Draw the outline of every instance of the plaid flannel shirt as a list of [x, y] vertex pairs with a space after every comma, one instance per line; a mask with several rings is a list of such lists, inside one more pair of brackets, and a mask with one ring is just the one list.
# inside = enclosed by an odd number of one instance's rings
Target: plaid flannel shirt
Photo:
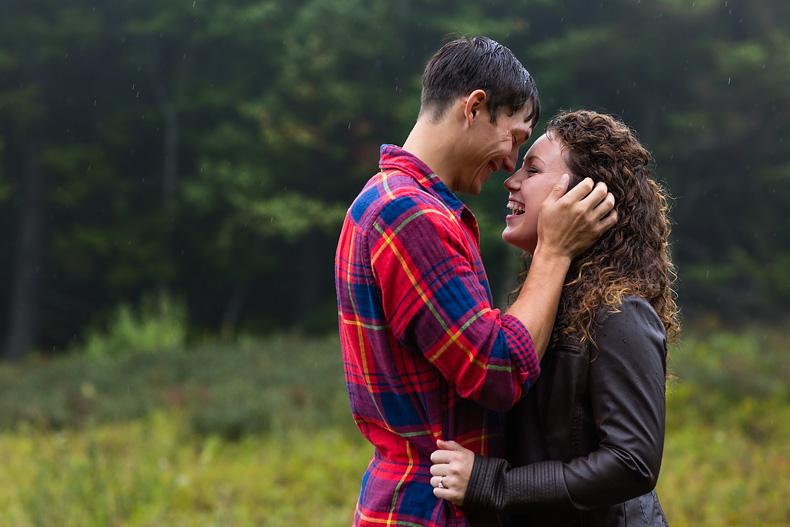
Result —
[[499, 524], [497, 518], [475, 519], [456, 506], [434, 497], [430, 481], [430, 455], [437, 439], [455, 440], [478, 454], [502, 456], [502, 412], [511, 407], [537, 378], [540, 366], [529, 333], [520, 321], [493, 308], [491, 295], [479, 252], [479, 230], [473, 214], [420, 159], [397, 147], [385, 144], [381, 149], [380, 172], [369, 181], [349, 209], [338, 244], [335, 266], [340, 332], [346, 381], [353, 415], [359, 429], [375, 447], [374, 455], [364, 475], [354, 525], [458, 526]]

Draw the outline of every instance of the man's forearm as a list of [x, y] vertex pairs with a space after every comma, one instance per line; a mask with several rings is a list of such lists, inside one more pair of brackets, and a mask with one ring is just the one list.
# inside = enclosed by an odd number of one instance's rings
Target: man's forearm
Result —
[[511, 305], [507, 312], [521, 321], [530, 333], [538, 357], [542, 358], [549, 343], [557, 311], [559, 300], [571, 260], [569, 256], [543, 254], [538, 246], [533, 258], [528, 275], [516, 301]]

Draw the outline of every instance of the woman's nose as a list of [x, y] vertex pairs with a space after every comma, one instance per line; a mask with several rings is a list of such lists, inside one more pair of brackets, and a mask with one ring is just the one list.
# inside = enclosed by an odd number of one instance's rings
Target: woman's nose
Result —
[[509, 191], [515, 191], [520, 189], [521, 178], [519, 176], [519, 170], [512, 175], [504, 181], [504, 188]]

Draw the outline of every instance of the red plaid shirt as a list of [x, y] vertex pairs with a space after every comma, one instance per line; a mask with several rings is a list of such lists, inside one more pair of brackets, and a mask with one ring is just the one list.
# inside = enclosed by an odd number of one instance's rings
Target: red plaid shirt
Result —
[[455, 440], [478, 454], [501, 456], [502, 412], [511, 407], [536, 379], [540, 368], [531, 338], [521, 322], [492, 308], [491, 295], [479, 252], [479, 232], [475, 217], [423, 162], [397, 146], [383, 145], [379, 173], [369, 181], [349, 209], [338, 244], [335, 267], [341, 341], [347, 386], [355, 422], [376, 450], [364, 475], [354, 525], [462, 526], [498, 524], [497, 518], [475, 519], [452, 504], [434, 497], [430, 483], [430, 455], [438, 438]]

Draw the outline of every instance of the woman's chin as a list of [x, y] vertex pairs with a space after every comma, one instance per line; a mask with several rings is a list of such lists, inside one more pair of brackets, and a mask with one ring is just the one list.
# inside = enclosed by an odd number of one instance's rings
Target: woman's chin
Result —
[[507, 243], [516, 248], [526, 252], [532, 255], [535, 249], [536, 243], [524, 239], [517, 236], [507, 227], [502, 234], [502, 239]]

